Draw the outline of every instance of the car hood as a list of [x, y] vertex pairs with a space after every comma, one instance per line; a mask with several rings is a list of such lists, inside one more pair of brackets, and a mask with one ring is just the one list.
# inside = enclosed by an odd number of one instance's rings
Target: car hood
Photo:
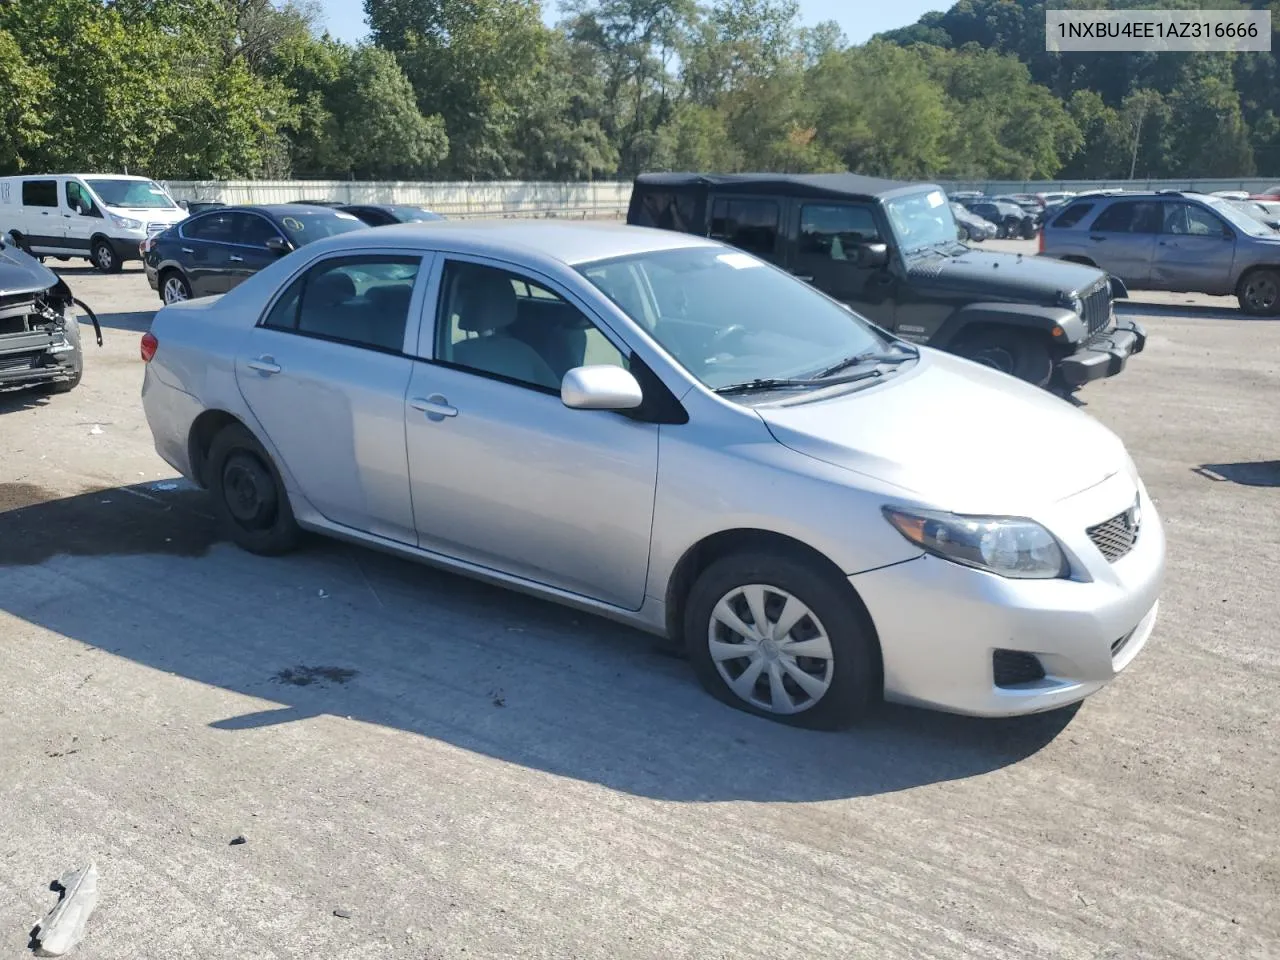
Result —
[[0, 296], [40, 292], [57, 286], [60, 282], [58, 276], [38, 261], [9, 244], [0, 246]]
[[799, 453], [898, 487], [908, 497], [941, 509], [964, 513], [1029, 516], [1040, 508], [1094, 486], [1119, 471], [1131, 469], [1131, 462], [1119, 438], [1095, 419], [1048, 392], [974, 363], [925, 348], [918, 363], [880, 383], [831, 399], [785, 406], [763, 406], [756, 409], [777, 441]]
[[1096, 268], [1050, 258], [974, 250], [970, 249], [966, 254], [953, 257], [930, 253], [913, 256], [907, 260], [907, 271], [914, 284], [926, 286], [932, 294], [948, 292], [969, 296], [973, 301], [992, 300], [1009, 300], [1058, 306], [1067, 295], [1083, 292], [1105, 278], [1106, 274]]

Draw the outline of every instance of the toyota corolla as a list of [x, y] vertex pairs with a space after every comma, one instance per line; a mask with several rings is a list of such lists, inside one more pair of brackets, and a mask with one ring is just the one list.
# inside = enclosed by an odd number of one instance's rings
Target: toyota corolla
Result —
[[685, 651], [705, 687], [728, 704], [786, 722], [829, 729], [853, 722], [882, 698], [986, 717], [1031, 713], [1075, 703], [1106, 685], [1133, 660], [1153, 632], [1165, 562], [1162, 524], [1123, 444], [1110, 430], [1061, 399], [975, 363], [896, 339], [810, 286], [741, 251], [692, 235], [611, 225], [494, 221], [393, 226], [321, 239], [279, 259], [223, 296], [166, 305], [143, 338], [145, 410], [159, 454], [206, 490], [228, 537], [250, 552], [281, 555], [307, 530], [373, 546], [605, 615], [667, 637]]

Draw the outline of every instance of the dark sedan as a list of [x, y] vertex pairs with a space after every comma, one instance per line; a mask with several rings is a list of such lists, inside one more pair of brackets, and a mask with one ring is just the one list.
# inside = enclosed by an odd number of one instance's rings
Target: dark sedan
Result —
[[224, 207], [187, 218], [144, 244], [144, 267], [150, 285], [166, 303], [225, 293], [280, 257], [312, 241], [337, 234], [368, 228], [365, 223], [352, 214], [326, 207], [284, 204], [274, 205]]
[[427, 222], [445, 220], [443, 216], [421, 207], [413, 205], [395, 204], [353, 204], [340, 207], [343, 211], [356, 216], [370, 226], [382, 226], [401, 223]]

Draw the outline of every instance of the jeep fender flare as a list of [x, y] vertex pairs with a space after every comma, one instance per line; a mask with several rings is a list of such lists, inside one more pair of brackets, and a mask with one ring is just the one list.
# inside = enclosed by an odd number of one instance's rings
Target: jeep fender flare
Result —
[[[1060, 307], [1013, 303], [973, 303], [958, 308], [948, 317], [929, 341], [929, 345], [945, 349], [950, 348], [967, 332], [976, 328], [1004, 327], [1016, 330], [1041, 332], [1061, 344], [1077, 344], [1087, 336], [1084, 320], [1067, 307]], [[1052, 331], [1060, 326], [1064, 334], [1055, 338]]]

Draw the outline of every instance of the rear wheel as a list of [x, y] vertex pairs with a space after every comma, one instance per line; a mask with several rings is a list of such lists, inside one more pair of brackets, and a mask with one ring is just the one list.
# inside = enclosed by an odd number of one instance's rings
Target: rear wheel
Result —
[[122, 268], [122, 263], [113, 246], [103, 238], [98, 238], [93, 243], [91, 249], [91, 258], [95, 268], [104, 273], [118, 273]]
[[1037, 231], [1035, 221], [1028, 218], [1022, 222], [1021, 234], [1024, 239], [1034, 239]]
[[1048, 385], [1053, 372], [1053, 358], [1048, 340], [1045, 336], [1028, 331], [1013, 329], [1003, 330], [989, 329], [975, 332], [964, 337], [951, 349], [953, 353], [1041, 387]]
[[738, 709], [792, 725], [836, 730], [852, 724], [872, 708], [882, 694], [878, 653], [872, 634], [847, 586], [817, 563], [797, 556], [753, 552], [727, 556], [711, 564], [697, 579], [686, 601], [683, 628], [686, 649], [702, 684], [713, 696]]
[[212, 442], [207, 460], [210, 492], [215, 513], [228, 538], [247, 551], [263, 555], [277, 555], [289, 552], [297, 546], [301, 533], [292, 513], [284, 485], [267, 452], [250, 432], [240, 424], [231, 424], [221, 430]]
[[1271, 316], [1280, 313], [1280, 272], [1268, 269], [1254, 270], [1242, 278], [1237, 289], [1237, 296], [1240, 307], [1247, 314], [1259, 316]]
[[166, 305], [191, 299], [192, 293], [189, 283], [181, 273], [172, 269], [161, 276], [161, 298]]

